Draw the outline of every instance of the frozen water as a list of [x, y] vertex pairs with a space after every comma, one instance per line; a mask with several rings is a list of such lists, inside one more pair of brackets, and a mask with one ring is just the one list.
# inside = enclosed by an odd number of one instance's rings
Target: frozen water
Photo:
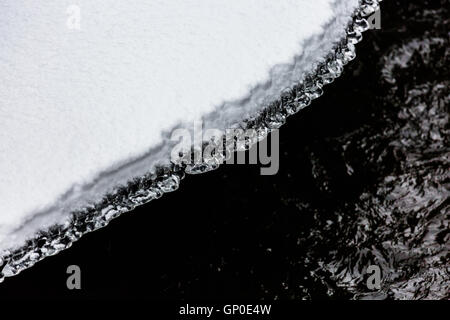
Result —
[[202, 118], [209, 127], [224, 128], [259, 111], [268, 103], [278, 98], [282, 90], [298, 82], [331, 52], [338, 40], [342, 39], [359, 0], [185, 0], [145, 1], [79, 0], [74, 4], [66, 1], [50, 0], [43, 2], [24, 0], [2, 0], [0, 7], [0, 251], [21, 246], [28, 237], [57, 223], [63, 223], [72, 211], [97, 201], [120, 185], [151, 170], [158, 163], [167, 163], [169, 156], [168, 134], [174, 129]]

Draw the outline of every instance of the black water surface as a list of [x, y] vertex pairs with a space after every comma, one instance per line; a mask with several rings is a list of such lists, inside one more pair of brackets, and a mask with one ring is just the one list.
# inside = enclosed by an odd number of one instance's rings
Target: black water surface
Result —
[[[185, 178], [179, 191], [168, 195], [114, 221], [107, 228], [85, 236], [70, 249], [42, 262], [0, 285], [0, 297], [107, 298], [142, 297], [161, 299], [219, 299], [223, 298], [312, 299], [384, 298], [407, 299], [450, 299], [449, 228], [450, 187], [449, 100], [450, 51], [449, 40], [449, 2], [444, 0], [426, 1], [391, 0], [382, 2], [381, 30], [367, 31], [364, 42], [358, 46], [358, 58], [346, 68], [343, 76], [325, 89], [325, 94], [308, 108], [290, 119], [280, 132], [280, 172], [275, 176], [260, 176], [258, 166], [226, 165], [213, 173]], [[84, 288], [78, 292], [67, 291], [65, 269], [72, 264], [80, 265]], [[383, 274], [382, 289], [373, 291], [366, 287], [368, 265], [379, 265]]]

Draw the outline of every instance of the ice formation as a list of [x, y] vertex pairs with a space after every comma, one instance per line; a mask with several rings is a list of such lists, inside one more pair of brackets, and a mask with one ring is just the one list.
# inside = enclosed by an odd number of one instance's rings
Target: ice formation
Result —
[[358, 4], [359, 0], [159, 0], [143, 1], [84, 0], [62, 1], [1, 0], [0, 8], [0, 255], [21, 246], [37, 232], [67, 221], [73, 211], [95, 202], [125, 183], [148, 172], [158, 163], [169, 163], [168, 134], [177, 127], [189, 127], [193, 121], [201, 119], [208, 127], [222, 129], [255, 114], [280, 97], [281, 91], [299, 82], [334, 49], [338, 41], [346, 37], [346, 29]]

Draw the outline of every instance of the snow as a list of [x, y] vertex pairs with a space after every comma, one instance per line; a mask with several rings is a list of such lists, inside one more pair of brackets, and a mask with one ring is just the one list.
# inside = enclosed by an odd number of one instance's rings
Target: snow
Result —
[[283, 88], [295, 83], [332, 49], [332, 45], [343, 36], [345, 27], [359, 0], [143, 0], [126, 1], [108, 0], [49, 0], [43, 1], [21, 0], [1, 0], [0, 8], [0, 251], [22, 245], [27, 237], [54, 224], [63, 222], [73, 210], [99, 200], [102, 196], [135, 177], [142, 175], [159, 162], [166, 162], [169, 158], [167, 135], [174, 129], [202, 119], [211, 127], [222, 128], [264, 107], [264, 103], [277, 98]]

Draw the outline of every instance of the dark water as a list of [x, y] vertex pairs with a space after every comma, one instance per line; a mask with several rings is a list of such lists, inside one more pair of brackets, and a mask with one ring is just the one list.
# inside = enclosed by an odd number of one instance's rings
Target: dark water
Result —
[[[221, 299], [225, 298], [309, 299], [387, 298], [404, 299], [450, 299], [449, 229], [450, 211], [449, 77], [450, 73], [449, 19], [449, 1], [391, 1], [383, 1], [381, 30], [368, 31], [362, 44], [358, 45], [358, 58], [347, 67], [342, 77], [326, 88], [324, 96], [295, 116], [280, 131], [280, 173], [275, 176], [260, 176], [257, 166], [224, 166], [215, 172], [186, 178], [179, 191], [166, 196], [116, 220], [107, 228], [84, 237], [70, 249], [55, 257], [49, 258], [17, 276], [6, 280], [0, 287], [0, 297], [146, 297], [162, 299], [185, 298]], [[66, 269], [69, 264], [79, 264], [83, 273], [83, 291], [70, 293], [65, 287]], [[368, 265], [381, 267], [383, 278], [381, 290], [370, 291], [366, 285]]]

